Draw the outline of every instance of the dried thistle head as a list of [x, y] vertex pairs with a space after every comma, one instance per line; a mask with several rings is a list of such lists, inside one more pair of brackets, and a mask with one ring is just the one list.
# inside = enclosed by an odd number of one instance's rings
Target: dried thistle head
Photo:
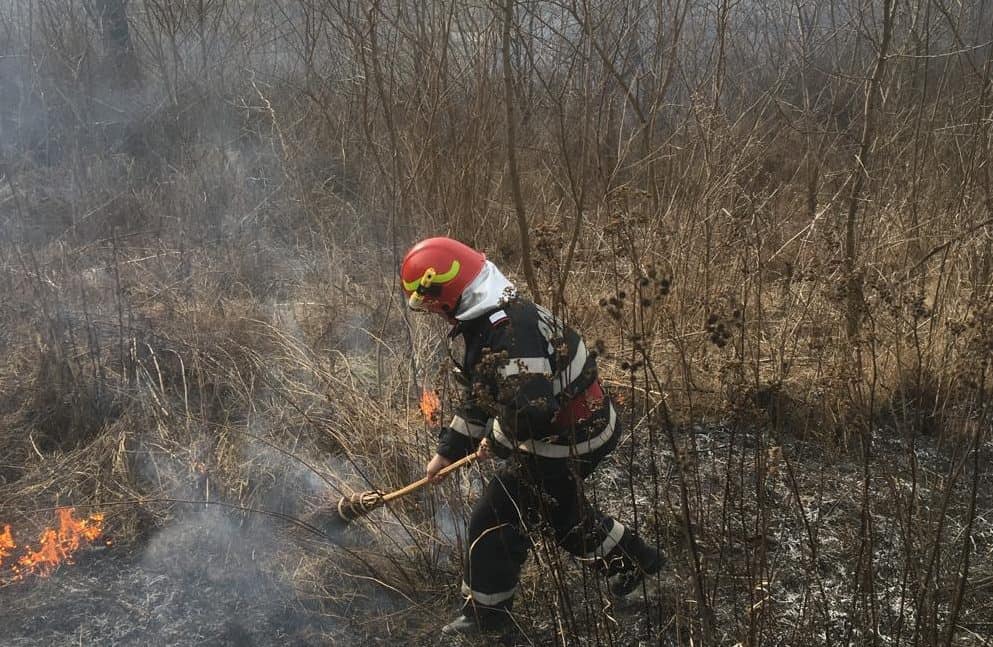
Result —
[[715, 313], [711, 313], [708, 317], [705, 325], [705, 329], [709, 335], [710, 342], [719, 348], [724, 348], [731, 339], [732, 333], [726, 319]]
[[559, 268], [559, 256], [565, 245], [561, 228], [550, 223], [543, 223], [536, 226], [533, 230], [533, 239], [535, 243], [535, 253], [534, 263], [536, 267], [542, 267], [546, 264], [555, 269]]
[[620, 320], [622, 316], [622, 310], [626, 304], [627, 294], [624, 290], [619, 290], [615, 296], [601, 298], [599, 304], [613, 320]]

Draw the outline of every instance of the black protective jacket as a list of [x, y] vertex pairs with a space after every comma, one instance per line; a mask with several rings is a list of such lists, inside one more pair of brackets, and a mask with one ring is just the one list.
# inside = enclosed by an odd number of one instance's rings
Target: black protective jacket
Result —
[[513, 454], [533, 460], [540, 466], [590, 454], [607, 452], [617, 443], [617, 412], [600, 388], [595, 357], [589, 352], [577, 332], [564, 325], [546, 310], [527, 300], [518, 297], [472, 320], [459, 322], [451, 334], [464, 337], [465, 355], [461, 368], [466, 385], [463, 401], [449, 425], [441, 429], [437, 452], [453, 461], [475, 450], [481, 439], [488, 436], [496, 453], [504, 457]]

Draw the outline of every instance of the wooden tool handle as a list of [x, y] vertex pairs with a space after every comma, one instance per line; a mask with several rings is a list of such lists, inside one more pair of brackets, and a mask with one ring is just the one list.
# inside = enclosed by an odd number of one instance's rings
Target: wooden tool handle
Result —
[[[419, 489], [431, 481], [427, 476], [398, 490], [384, 494], [382, 500], [384, 503], [409, 494]], [[478, 453], [472, 453], [462, 458], [439, 470], [436, 476], [441, 477], [459, 469], [464, 466], [473, 463], [478, 457]]]

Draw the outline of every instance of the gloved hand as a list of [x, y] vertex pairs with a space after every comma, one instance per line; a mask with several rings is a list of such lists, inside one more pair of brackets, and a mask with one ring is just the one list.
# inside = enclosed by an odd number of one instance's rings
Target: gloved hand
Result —
[[[487, 458], [491, 458], [495, 457], [501, 459], [509, 459], [513, 451], [504, 445], [496, 441], [493, 435], [492, 427], [490, 427], [486, 437], [480, 442], [480, 450], [482, 450], [485, 444], [487, 454]], [[480, 458], [484, 458], [481, 453]]]
[[483, 438], [480, 443], [477, 449], [478, 460], [483, 461], [492, 459], [494, 455], [491, 442], [489, 438]]
[[442, 481], [446, 476], [438, 476], [438, 472], [452, 463], [453, 461], [440, 454], [436, 453], [426, 466], [426, 475], [432, 483], [436, 483]]

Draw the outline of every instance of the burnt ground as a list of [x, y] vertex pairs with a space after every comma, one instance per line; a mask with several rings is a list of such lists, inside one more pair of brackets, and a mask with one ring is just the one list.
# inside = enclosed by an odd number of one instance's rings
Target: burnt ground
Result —
[[[679, 497], [671, 453], [659, 447], [661, 472], [655, 475], [645, 462], [632, 461], [629, 438], [589, 481], [603, 508], [629, 522], [638, 513], [643, 533], [664, 545], [671, 562], [649, 597], [613, 605], [604, 597], [603, 584], [593, 573], [540, 542], [526, 569], [518, 599], [520, 633], [480, 640], [440, 640], [436, 629], [454, 615], [459, 564], [447, 537], [439, 549], [437, 567], [409, 588], [398, 578], [373, 578], [332, 545], [314, 549], [314, 542], [286, 542], [287, 530], [269, 525], [245, 526], [242, 519], [215, 509], [186, 514], [132, 544], [84, 551], [76, 564], [62, 567], [50, 577], [0, 587], [0, 646], [21, 647], [60, 645], [257, 645], [555, 645], [563, 628], [575, 645], [684, 645], [694, 624], [689, 554], [671, 517]], [[694, 474], [690, 500], [701, 520], [697, 542], [718, 629], [717, 644], [734, 644], [753, 631], [762, 644], [865, 644], [869, 637], [858, 634], [859, 588], [855, 586], [865, 481], [863, 467], [856, 458], [796, 439], [762, 440], [745, 432], [711, 428], [691, 431], [694, 457], [685, 457]], [[916, 439], [917, 486], [905, 468], [910, 451], [905, 443], [882, 435], [876, 442], [868, 487], [880, 645], [894, 644], [920, 623], [923, 643], [942, 642], [943, 630], [928, 637], [930, 624], [944, 628], [955, 591], [971, 489], [968, 470], [949, 488], [957, 460], [954, 445], [926, 437]], [[993, 477], [987, 468], [993, 447], [984, 446], [975, 517], [971, 531], [970, 584], [965, 590], [954, 645], [993, 645]], [[947, 511], [939, 563], [931, 584], [936, 594], [922, 606], [931, 615], [919, 620], [912, 609], [931, 550], [927, 521], [939, 518], [942, 505]], [[410, 565], [410, 546], [357, 530], [347, 540], [352, 551]], [[735, 474], [754, 474], [752, 461], [762, 454], [769, 462], [761, 492], [750, 479], [735, 481]], [[913, 491], [919, 532], [905, 534], [908, 505]], [[769, 564], [759, 591], [754, 587], [761, 556]], [[766, 528], [757, 526], [762, 500]], [[811, 554], [810, 536], [817, 542], [817, 556]]]
[[318, 612], [306, 609], [284, 576], [269, 570], [270, 552], [248, 548], [217, 532], [219, 518], [212, 515], [165, 529], [140, 547], [119, 545], [84, 549], [75, 564], [63, 565], [48, 578], [32, 578], [0, 589], [0, 613], [4, 635], [0, 644], [12, 647], [33, 647], [45, 645], [243, 645], [247, 647], [325, 645], [320, 636], [336, 632], [336, 624]]
[[244, 587], [226, 571], [221, 560], [203, 565], [201, 573], [180, 575], [167, 569], [147, 566], [118, 550], [106, 550], [98, 554], [88, 553], [77, 564], [64, 567], [48, 579], [36, 579], [9, 587], [0, 594], [5, 637], [2, 643], [12, 647], [50, 645], [241, 645], [261, 647], [271, 645], [319, 645], [323, 629], [320, 616], [307, 611], [287, 597], [279, 582], [258, 583], [253, 589]]

